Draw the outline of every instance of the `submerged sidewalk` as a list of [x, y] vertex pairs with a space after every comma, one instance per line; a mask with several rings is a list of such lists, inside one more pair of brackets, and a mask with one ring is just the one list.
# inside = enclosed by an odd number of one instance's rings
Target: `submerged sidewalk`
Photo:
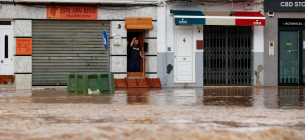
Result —
[[64, 89], [56, 90], [26, 90], [0, 91], [0, 135], [0, 139], [116, 139], [213, 139], [278, 139], [282, 138], [291, 139], [302, 139], [305, 133], [305, 87], [266, 87], [262, 88], [246, 87], [207, 87], [203, 88], [173, 88], [151, 89], [142, 88], [132, 89], [117, 89], [113, 96], [108, 94], [87, 96], [73, 94], [69, 96]]

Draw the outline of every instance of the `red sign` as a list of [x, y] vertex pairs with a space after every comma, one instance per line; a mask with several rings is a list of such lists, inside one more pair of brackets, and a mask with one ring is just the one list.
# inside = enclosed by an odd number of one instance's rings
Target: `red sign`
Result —
[[97, 20], [97, 7], [79, 6], [47, 6], [47, 19], [72, 19], [89, 20]]
[[16, 55], [32, 55], [32, 38], [16, 38]]
[[234, 15], [236, 18], [235, 22], [236, 24], [234, 25], [238, 25], [253, 26], [265, 26], [265, 19], [264, 15], [263, 15], [259, 12], [235, 12]]
[[240, 25], [255, 26], [265, 26], [265, 19], [236, 19], [235, 23], [237, 24], [235, 25]]
[[197, 48], [198, 49], [203, 49], [203, 40], [196, 40]]

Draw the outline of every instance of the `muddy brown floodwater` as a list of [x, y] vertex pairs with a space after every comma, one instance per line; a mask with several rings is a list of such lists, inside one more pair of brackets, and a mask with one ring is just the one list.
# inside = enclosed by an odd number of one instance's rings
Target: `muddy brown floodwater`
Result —
[[262, 88], [246, 87], [207, 87], [203, 88], [176, 88], [146, 89], [142, 88], [136, 89], [116, 89], [115, 94], [111, 95], [107, 94], [95, 95], [67, 94], [66, 90], [32, 90], [0, 91], [0, 139], [28, 139], [32, 140], [41, 139], [99, 139], [112, 139], [123, 140], [145, 139], [149, 140], [156, 139], [177, 139], [186, 140], [190, 139], [233, 140], [244, 139], [255, 140], [259, 139], [272, 140], [294, 140], [305, 139], [305, 87], [266, 87]]

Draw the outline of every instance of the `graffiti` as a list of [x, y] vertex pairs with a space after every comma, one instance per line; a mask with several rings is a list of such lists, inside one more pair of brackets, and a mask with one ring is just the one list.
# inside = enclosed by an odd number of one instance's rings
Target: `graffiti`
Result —
[[165, 73], [170, 74], [173, 69], [173, 67], [170, 63], [168, 66], [167, 64], [167, 72]]

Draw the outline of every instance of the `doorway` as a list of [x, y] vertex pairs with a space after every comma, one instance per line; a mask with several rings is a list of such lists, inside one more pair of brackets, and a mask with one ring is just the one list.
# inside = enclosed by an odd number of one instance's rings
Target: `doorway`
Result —
[[[0, 28], [0, 75], [14, 75], [13, 68], [13, 56], [14, 52], [13, 47], [13, 38], [14, 40], [13, 33], [13, 29], [11, 25], [11, 21], [1, 21]], [[5, 25], [1, 24], [3, 23], [7, 23]]]
[[203, 58], [204, 72], [204, 86], [252, 86], [252, 57], [253, 59], [252, 46], [253, 42], [252, 41], [253, 32], [252, 31], [251, 26], [213, 26], [209, 25], [204, 27], [204, 34], [203, 32], [204, 40], [204, 54]]
[[305, 84], [305, 32], [305, 28], [293, 28], [289, 27], [291, 28], [281, 28], [279, 31], [279, 55], [278, 80], [278, 84], [281, 86], [287, 86], [291, 85], [291, 86], [295, 85], [296, 86]]
[[[143, 30], [128, 30], [127, 35], [127, 41], [129, 41], [129, 44], [127, 48], [126, 47], [127, 51], [127, 59], [128, 57], [127, 61], [129, 58], [130, 52], [131, 51], [127, 49], [130, 49], [130, 44], [135, 36], [137, 38], [142, 49], [142, 54], [145, 55], [144, 49], [145, 35], [145, 31]], [[139, 62], [139, 72], [143, 72], [144, 71], [145, 73], [145, 61], [142, 60], [144, 59], [140, 59]], [[130, 72], [129, 66], [130, 66], [129, 62], [127, 62], [127, 72]]]
[[279, 84], [293, 84], [298, 85], [299, 83], [299, 64], [299, 47], [299, 31], [295, 30], [296, 31], [280, 31], [279, 34], [280, 34], [279, 41], [279, 57], [280, 55], [279, 64]]
[[191, 29], [177, 29], [176, 32], [176, 39], [175, 58], [175, 70], [176, 72], [174, 73], [175, 77], [175, 82], [181, 82], [186, 83], [191, 82], [195, 82], [194, 80], [193, 73], [194, 75], [193, 69], [194, 71], [193, 60], [193, 42], [193, 30]]

